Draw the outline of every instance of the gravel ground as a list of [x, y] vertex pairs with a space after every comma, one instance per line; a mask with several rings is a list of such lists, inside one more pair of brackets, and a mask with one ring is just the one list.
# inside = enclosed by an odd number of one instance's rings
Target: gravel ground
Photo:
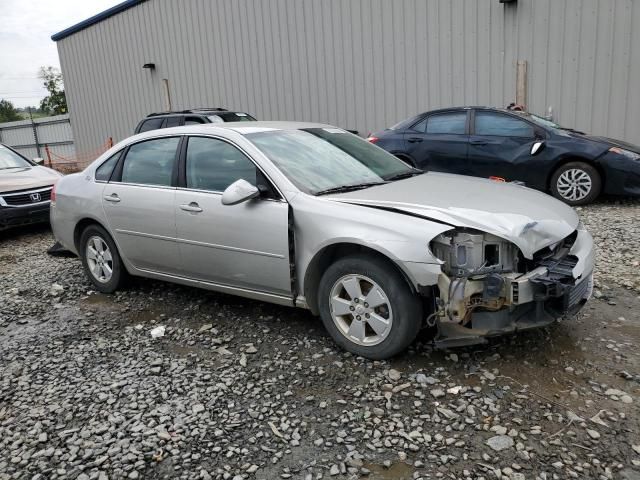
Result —
[[[434, 352], [423, 337], [405, 355], [388, 362], [369, 362], [338, 350], [315, 318], [306, 312], [159, 282], [135, 279], [128, 289], [110, 297], [92, 292], [77, 259], [46, 256], [45, 250], [54, 242], [47, 228], [0, 234], [0, 479], [105, 479], [109, 478], [260, 479], [368, 478], [372, 479], [463, 478], [483, 479], [640, 478], [640, 355], [636, 346], [640, 340], [638, 267], [640, 202], [605, 203], [579, 210], [599, 245], [596, 298], [575, 318], [543, 330], [498, 340], [486, 346]], [[157, 326], [166, 326], [165, 336], [153, 339], [149, 332]]]

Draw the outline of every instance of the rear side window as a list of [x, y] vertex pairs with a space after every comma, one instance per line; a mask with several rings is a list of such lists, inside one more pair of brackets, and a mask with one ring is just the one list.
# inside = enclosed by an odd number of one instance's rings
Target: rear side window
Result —
[[141, 133], [147, 131], [161, 128], [164, 118], [150, 118], [152, 119], [145, 120], [141, 126], [138, 133]]
[[456, 112], [454, 113], [447, 113], [431, 115], [426, 119], [426, 134], [451, 134], [464, 135], [466, 131], [466, 126], [467, 112]]
[[114, 169], [120, 157], [122, 152], [119, 151], [104, 162], [97, 169], [95, 173], [95, 180], [100, 181], [108, 182], [110, 179]]
[[240, 150], [228, 143], [218, 139], [199, 137], [190, 137], [188, 143], [186, 159], [186, 178], [187, 188], [206, 190], [220, 192], [224, 191], [227, 187], [239, 179], [244, 179], [253, 185], [257, 185], [257, 167]]
[[172, 177], [179, 137], [172, 137], [149, 140], [132, 145], [129, 149], [124, 160], [122, 171], [122, 182], [148, 185], [171, 186], [172, 182]]
[[497, 136], [510, 137], [534, 137], [534, 130], [532, 126], [526, 122], [508, 115], [499, 114], [488, 112], [476, 112], [475, 117], [475, 135]]
[[165, 127], [166, 128], [179, 126], [180, 124], [181, 117], [177, 116], [173, 116], [175, 117], [167, 117]]

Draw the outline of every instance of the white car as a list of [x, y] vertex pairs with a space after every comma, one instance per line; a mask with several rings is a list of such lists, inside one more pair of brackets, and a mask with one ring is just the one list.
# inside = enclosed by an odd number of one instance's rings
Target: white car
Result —
[[524, 187], [468, 177], [418, 171], [383, 150], [337, 127], [306, 123], [252, 122], [180, 127], [147, 132], [127, 139], [106, 152], [83, 172], [65, 177], [57, 184], [51, 218], [56, 240], [80, 256], [87, 274], [99, 292], [114, 292], [129, 274], [185, 284], [311, 310], [320, 316], [336, 342], [351, 352], [371, 358], [386, 358], [406, 349], [423, 326], [437, 327], [436, 341], [448, 345], [479, 343], [491, 336], [547, 325], [580, 309], [590, 294], [594, 257], [593, 242], [572, 208], [546, 195]]

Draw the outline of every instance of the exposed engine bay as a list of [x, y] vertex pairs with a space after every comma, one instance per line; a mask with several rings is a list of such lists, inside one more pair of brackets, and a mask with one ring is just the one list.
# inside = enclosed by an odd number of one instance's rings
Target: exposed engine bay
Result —
[[502, 334], [506, 332], [541, 326], [578, 310], [590, 295], [592, 287], [591, 273], [574, 279], [573, 270], [579, 260], [570, 252], [579, 231], [574, 232], [564, 239], [536, 253], [532, 259], [526, 259], [516, 245], [497, 236], [471, 229], [455, 229], [439, 235], [430, 243], [431, 252], [442, 262], [442, 273], [438, 279], [434, 310], [427, 320], [428, 325], [438, 326], [441, 339], [455, 344], [478, 343], [479, 339], [471, 340], [475, 336], [487, 336]]

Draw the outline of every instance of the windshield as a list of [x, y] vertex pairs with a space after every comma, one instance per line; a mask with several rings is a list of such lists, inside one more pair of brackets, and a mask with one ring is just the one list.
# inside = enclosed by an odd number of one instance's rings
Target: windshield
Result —
[[364, 140], [341, 129], [335, 128], [310, 128], [302, 130], [281, 130], [252, 133], [247, 136], [283, 173], [295, 185], [304, 192], [314, 194], [330, 189], [357, 185], [382, 183], [391, 178], [404, 173], [410, 174], [416, 171], [394, 156]]
[[561, 129], [564, 128], [557, 124], [552, 121], [536, 115], [532, 114], [528, 113], [527, 117], [534, 122], [542, 126], [547, 127], [558, 129]]
[[0, 144], [0, 169], [21, 168], [30, 167], [33, 165], [25, 159], [8, 148]]
[[[208, 117], [213, 123], [226, 122], [256, 121], [256, 119], [250, 115], [246, 113], [240, 112], [231, 112], [227, 113], [222, 113], [217, 115], [213, 115]], [[213, 117], [215, 117], [215, 121]]]

